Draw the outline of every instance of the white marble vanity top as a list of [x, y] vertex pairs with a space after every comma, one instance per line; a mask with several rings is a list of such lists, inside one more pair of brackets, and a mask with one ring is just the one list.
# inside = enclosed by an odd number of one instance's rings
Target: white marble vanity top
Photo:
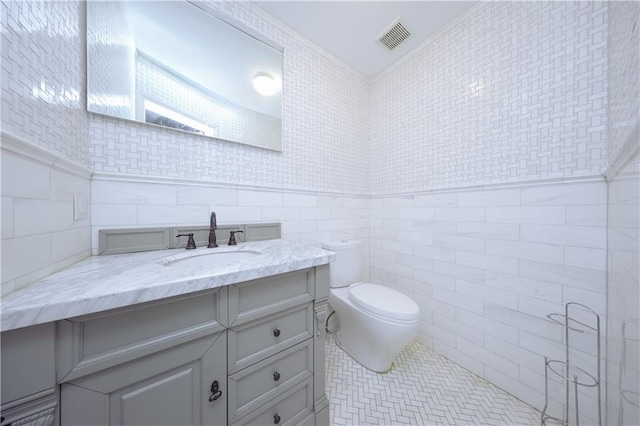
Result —
[[[231, 284], [326, 264], [333, 260], [334, 254], [314, 246], [292, 243], [281, 240], [242, 243], [232, 247], [200, 248], [193, 250], [176, 249], [114, 255], [93, 256], [2, 298], [1, 303], [1, 329], [4, 331], [107, 310], [223, 286]], [[188, 264], [167, 266], [167, 261], [182, 257], [196, 256], [215, 251], [222, 251], [241, 250], [260, 252], [258, 256], [248, 258], [233, 264], [206, 266]]]

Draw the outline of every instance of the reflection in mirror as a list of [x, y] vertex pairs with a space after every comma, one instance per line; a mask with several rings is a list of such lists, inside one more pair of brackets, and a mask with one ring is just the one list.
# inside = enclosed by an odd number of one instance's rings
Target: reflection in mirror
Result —
[[168, 127], [183, 131], [275, 150], [281, 150], [282, 72], [282, 56], [281, 52], [214, 16], [207, 6], [180, 1], [112, 1], [87, 1], [87, 108], [91, 112]]

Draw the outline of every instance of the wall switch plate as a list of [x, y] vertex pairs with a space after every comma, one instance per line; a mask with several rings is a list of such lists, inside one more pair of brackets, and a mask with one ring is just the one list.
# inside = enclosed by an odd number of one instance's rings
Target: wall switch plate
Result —
[[75, 190], [73, 193], [73, 205], [74, 219], [75, 221], [84, 220], [88, 219], [89, 213], [89, 205], [88, 198], [85, 194], [80, 191]]

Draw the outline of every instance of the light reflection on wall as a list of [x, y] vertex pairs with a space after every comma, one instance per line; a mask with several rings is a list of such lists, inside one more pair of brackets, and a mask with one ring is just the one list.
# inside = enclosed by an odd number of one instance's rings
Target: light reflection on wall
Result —
[[71, 107], [76, 108], [80, 106], [80, 89], [67, 88], [63, 87], [59, 88], [54, 85], [47, 85], [47, 83], [43, 81], [38, 85], [33, 87], [31, 92], [33, 97], [46, 103]]
[[128, 97], [108, 94], [98, 93], [88, 94], [88, 104], [97, 106], [99, 105], [109, 107], [131, 107]]

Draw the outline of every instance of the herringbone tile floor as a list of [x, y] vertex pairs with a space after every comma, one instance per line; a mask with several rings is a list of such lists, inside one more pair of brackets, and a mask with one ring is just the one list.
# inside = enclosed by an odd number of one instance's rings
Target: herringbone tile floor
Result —
[[414, 340], [401, 352], [395, 362], [395, 367], [387, 374], [376, 374], [361, 366], [342, 351], [336, 344], [334, 335], [329, 333], [326, 346], [327, 390], [329, 395], [332, 425], [499, 425], [540, 425], [540, 413], [502, 390], [429, 349]]

